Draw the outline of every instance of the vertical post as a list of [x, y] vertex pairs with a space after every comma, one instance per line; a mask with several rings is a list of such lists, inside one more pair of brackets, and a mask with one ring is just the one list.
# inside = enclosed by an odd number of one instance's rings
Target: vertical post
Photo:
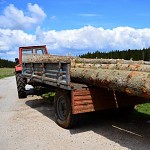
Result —
[[69, 85], [70, 83], [70, 64], [67, 63], [66, 66], [66, 84]]

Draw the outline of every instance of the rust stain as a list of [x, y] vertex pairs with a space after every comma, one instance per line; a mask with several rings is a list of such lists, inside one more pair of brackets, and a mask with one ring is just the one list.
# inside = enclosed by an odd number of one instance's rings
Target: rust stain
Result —
[[72, 99], [73, 109], [73, 114], [83, 113], [88, 112], [100, 110], [102, 110], [106, 108], [111, 108], [115, 107], [115, 102], [114, 104], [113, 96], [112, 92], [109, 91], [105, 89], [99, 88], [94, 88], [90, 87], [90, 88], [74, 90], [72, 94], [73, 95]]
[[136, 71], [138, 71], [138, 67], [139, 69], [141, 65], [136, 65], [135, 68]]
[[145, 87], [142, 87], [142, 89], [143, 93], [147, 93], [147, 91]]
[[125, 92], [128, 94], [132, 94], [132, 93], [129, 88], [125, 88]]
[[148, 95], [148, 93], [146, 87], [145, 88], [143, 85], [142, 90], [144, 97], [147, 97]]
[[130, 78], [136, 74], [135, 70], [134, 72], [133, 70], [128, 76], [128, 78]]

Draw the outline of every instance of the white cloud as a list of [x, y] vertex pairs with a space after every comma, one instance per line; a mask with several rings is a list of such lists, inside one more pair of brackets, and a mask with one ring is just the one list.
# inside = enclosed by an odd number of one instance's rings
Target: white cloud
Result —
[[71, 30], [55, 31], [42, 32], [42, 38], [49, 47], [50, 50], [56, 49], [55, 52], [61, 53], [61, 49], [67, 53], [67, 51], [72, 51], [73, 54], [77, 55], [82, 53], [86, 53], [88, 51], [94, 51], [99, 50], [104, 51], [117, 50], [138, 49], [149, 47], [150, 47], [150, 29], [147, 28], [143, 29], [136, 29], [128, 27], [121, 27], [115, 28], [111, 30], [109, 29], [105, 30], [102, 28], [97, 28], [90, 26], [85, 26], [84, 28]]
[[4, 29], [0, 29], [0, 50], [10, 50], [14, 47], [20, 45], [33, 44], [36, 38], [35, 35], [32, 35], [28, 34], [21, 30], [16, 30]]
[[34, 45], [36, 39], [35, 35], [32, 35], [28, 34], [21, 30], [16, 30], [4, 29], [0, 29], [0, 57], [3, 58], [10, 59], [8, 58], [13, 58], [17, 57], [18, 53], [18, 48], [19, 46], [30, 45]]
[[110, 29], [96, 28], [92, 26], [85, 26], [85, 27], [78, 29], [70, 30], [54, 31], [56, 30], [44, 31], [39, 27], [38, 27], [35, 34], [34, 35], [28, 34], [21, 30], [18, 30], [0, 29], [0, 55], [2, 58], [2, 52], [7, 52], [7, 55], [14, 54], [11, 52], [16, 51], [18, 51], [18, 47], [20, 46], [35, 45], [41, 45], [46, 44], [48, 47], [50, 53], [53, 54], [65, 55], [69, 53], [76, 55], [86, 53], [89, 51], [94, 51], [98, 50], [103, 51], [120, 50], [135, 49], [140, 49], [150, 47], [150, 28], [140, 29], [136, 29], [129, 27], [118, 27], [111, 30]]
[[42, 23], [46, 16], [46, 15], [42, 9], [36, 4], [34, 4], [28, 3], [27, 10], [28, 10], [27, 13], [29, 15], [27, 15], [22, 11], [24, 10], [20, 10], [17, 8], [12, 4], [6, 7], [2, 15], [0, 15], [0, 28], [7, 29], [30, 29], [35, 26], [41, 23]]

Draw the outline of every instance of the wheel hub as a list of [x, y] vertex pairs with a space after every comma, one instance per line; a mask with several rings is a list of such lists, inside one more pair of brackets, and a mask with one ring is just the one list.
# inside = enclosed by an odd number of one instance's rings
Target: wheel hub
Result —
[[67, 115], [67, 106], [66, 101], [64, 97], [60, 97], [58, 100], [57, 107], [58, 108], [57, 111], [58, 115], [61, 120], [65, 120]]

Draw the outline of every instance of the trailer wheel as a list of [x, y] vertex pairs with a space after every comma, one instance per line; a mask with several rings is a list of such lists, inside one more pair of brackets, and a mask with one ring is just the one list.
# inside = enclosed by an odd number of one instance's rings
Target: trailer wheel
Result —
[[72, 128], [75, 124], [76, 116], [72, 114], [72, 109], [70, 96], [69, 96], [68, 92], [62, 90], [58, 90], [56, 93], [55, 97], [54, 98], [54, 102], [55, 116], [55, 120], [57, 124], [63, 128], [67, 129]]
[[25, 81], [22, 74], [21, 73], [17, 73], [16, 76], [16, 80], [18, 93], [18, 97], [21, 98], [26, 98], [27, 97], [25, 89]]

